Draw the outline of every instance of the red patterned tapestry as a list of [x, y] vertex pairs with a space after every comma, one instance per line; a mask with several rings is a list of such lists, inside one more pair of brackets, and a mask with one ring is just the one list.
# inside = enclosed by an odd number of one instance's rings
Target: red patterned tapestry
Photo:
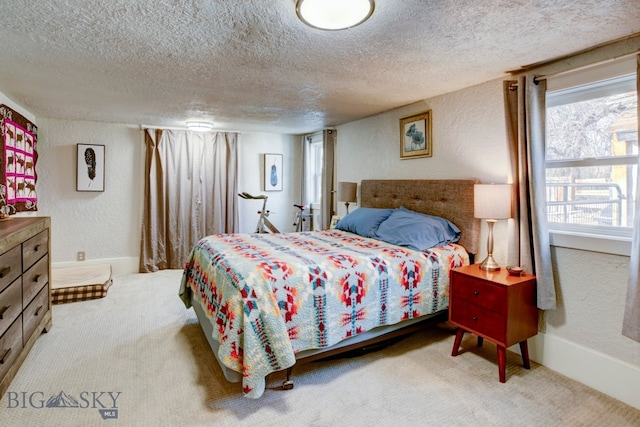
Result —
[[23, 116], [5, 105], [0, 105], [0, 125], [2, 132], [2, 148], [0, 152], [2, 169], [0, 175], [0, 217], [26, 211], [37, 211], [37, 206], [36, 182], [37, 178], [36, 170], [37, 154], [37, 127]]

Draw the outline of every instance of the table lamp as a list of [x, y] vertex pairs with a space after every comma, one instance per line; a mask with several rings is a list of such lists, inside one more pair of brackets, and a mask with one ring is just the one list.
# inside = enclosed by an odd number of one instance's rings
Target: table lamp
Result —
[[353, 182], [338, 182], [338, 200], [344, 202], [346, 207], [346, 213], [349, 214], [349, 204], [357, 202], [357, 183]]
[[506, 219], [511, 218], [511, 196], [512, 186], [509, 184], [476, 184], [474, 187], [474, 218], [485, 219], [488, 225], [488, 235], [487, 250], [488, 254], [479, 267], [484, 270], [491, 271], [500, 270], [500, 266], [493, 257], [493, 229], [495, 222], [499, 219]]

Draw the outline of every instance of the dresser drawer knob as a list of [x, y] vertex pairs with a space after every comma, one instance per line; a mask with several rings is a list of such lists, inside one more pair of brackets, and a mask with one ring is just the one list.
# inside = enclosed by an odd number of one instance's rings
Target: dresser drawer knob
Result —
[[478, 317], [476, 316], [475, 316], [471, 319], [475, 322], [479, 321], [478, 320]]
[[4, 353], [1, 359], [0, 360], [0, 364], [4, 364], [8, 357], [11, 352], [12, 348], [8, 348]]
[[41, 307], [40, 305], [36, 311], [35, 310], [34, 316], [38, 317], [36, 316], [38, 316], [40, 312], [43, 307], [42, 304]]
[[6, 277], [4, 276], [8, 275], [11, 269], [11, 267], [9, 266], [7, 267], [6, 267], [1, 270], [0, 271], [0, 279]]
[[2, 320], [4, 319], [4, 315], [6, 312], [11, 306], [12, 305], [10, 305], [3, 307], [0, 311], [0, 320]]
[[33, 250], [35, 251], [33, 252], [38, 252], [39, 248], [39, 245], [35, 245]]
[[476, 290], [473, 292], [474, 296], [478, 296], [479, 295], [479, 291]]
[[34, 276], [33, 281], [37, 283], [40, 280], [38, 279], [42, 276], [39, 274], [38, 274]]

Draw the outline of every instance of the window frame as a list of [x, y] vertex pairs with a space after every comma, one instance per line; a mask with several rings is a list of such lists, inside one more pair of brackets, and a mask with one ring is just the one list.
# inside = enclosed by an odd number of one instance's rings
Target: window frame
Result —
[[[606, 96], [628, 88], [629, 81], [633, 80], [633, 90], [637, 90], [635, 84], [637, 77], [635, 56], [627, 59], [583, 69], [570, 73], [563, 73], [555, 77], [547, 77], [547, 107], [575, 102], [575, 92], [581, 89], [587, 91], [596, 96]], [[569, 248], [620, 255], [630, 256], [633, 227], [614, 227], [591, 225], [563, 224], [548, 222], [550, 242], [552, 246]], [[636, 173], [640, 173], [640, 154], [593, 158], [552, 160], [545, 161], [545, 171], [550, 166], [554, 168], [565, 167], [585, 167], [619, 165], [636, 166]]]
[[[322, 195], [321, 186], [323, 163], [324, 150], [323, 141], [323, 135], [321, 132], [305, 136], [305, 142], [307, 146], [305, 150], [306, 154], [305, 163], [305, 174], [306, 186], [305, 203], [309, 204], [311, 209], [316, 210], [320, 210]], [[319, 196], [319, 200], [313, 200], [315, 196]], [[316, 188], [319, 183], [321, 188]]]

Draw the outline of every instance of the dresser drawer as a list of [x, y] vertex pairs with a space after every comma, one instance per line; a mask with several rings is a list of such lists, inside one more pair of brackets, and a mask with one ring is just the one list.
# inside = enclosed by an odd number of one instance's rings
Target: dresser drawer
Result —
[[18, 316], [18, 317], [6, 332], [0, 338], [0, 377], [2, 379], [12, 365], [14, 361], [19, 355], [23, 347], [22, 332], [22, 316]]
[[22, 311], [22, 283], [20, 279], [17, 279], [0, 294], [0, 336], [6, 331]]
[[451, 293], [451, 297], [457, 300], [462, 299], [502, 314], [506, 314], [506, 289], [500, 286], [489, 283], [474, 277], [463, 276], [453, 273], [452, 276]]
[[497, 312], [492, 311], [475, 304], [470, 303], [466, 300], [456, 299], [450, 306], [450, 320], [455, 323], [472, 332], [482, 334], [503, 344], [506, 338], [506, 326], [507, 324], [505, 316]]
[[0, 256], [0, 292], [6, 288], [10, 284], [22, 273], [22, 259], [21, 246], [19, 245], [1, 255]]
[[49, 281], [48, 273], [49, 269], [48, 259], [48, 255], [46, 255], [33, 266], [23, 274], [23, 307], [26, 307], [33, 298]]
[[25, 309], [22, 316], [23, 318], [23, 328], [25, 340], [29, 338], [44, 316], [49, 309], [49, 287], [45, 286]]
[[22, 247], [23, 267], [23, 271], [27, 271], [34, 263], [48, 253], [48, 230], [44, 230], [23, 243]]

